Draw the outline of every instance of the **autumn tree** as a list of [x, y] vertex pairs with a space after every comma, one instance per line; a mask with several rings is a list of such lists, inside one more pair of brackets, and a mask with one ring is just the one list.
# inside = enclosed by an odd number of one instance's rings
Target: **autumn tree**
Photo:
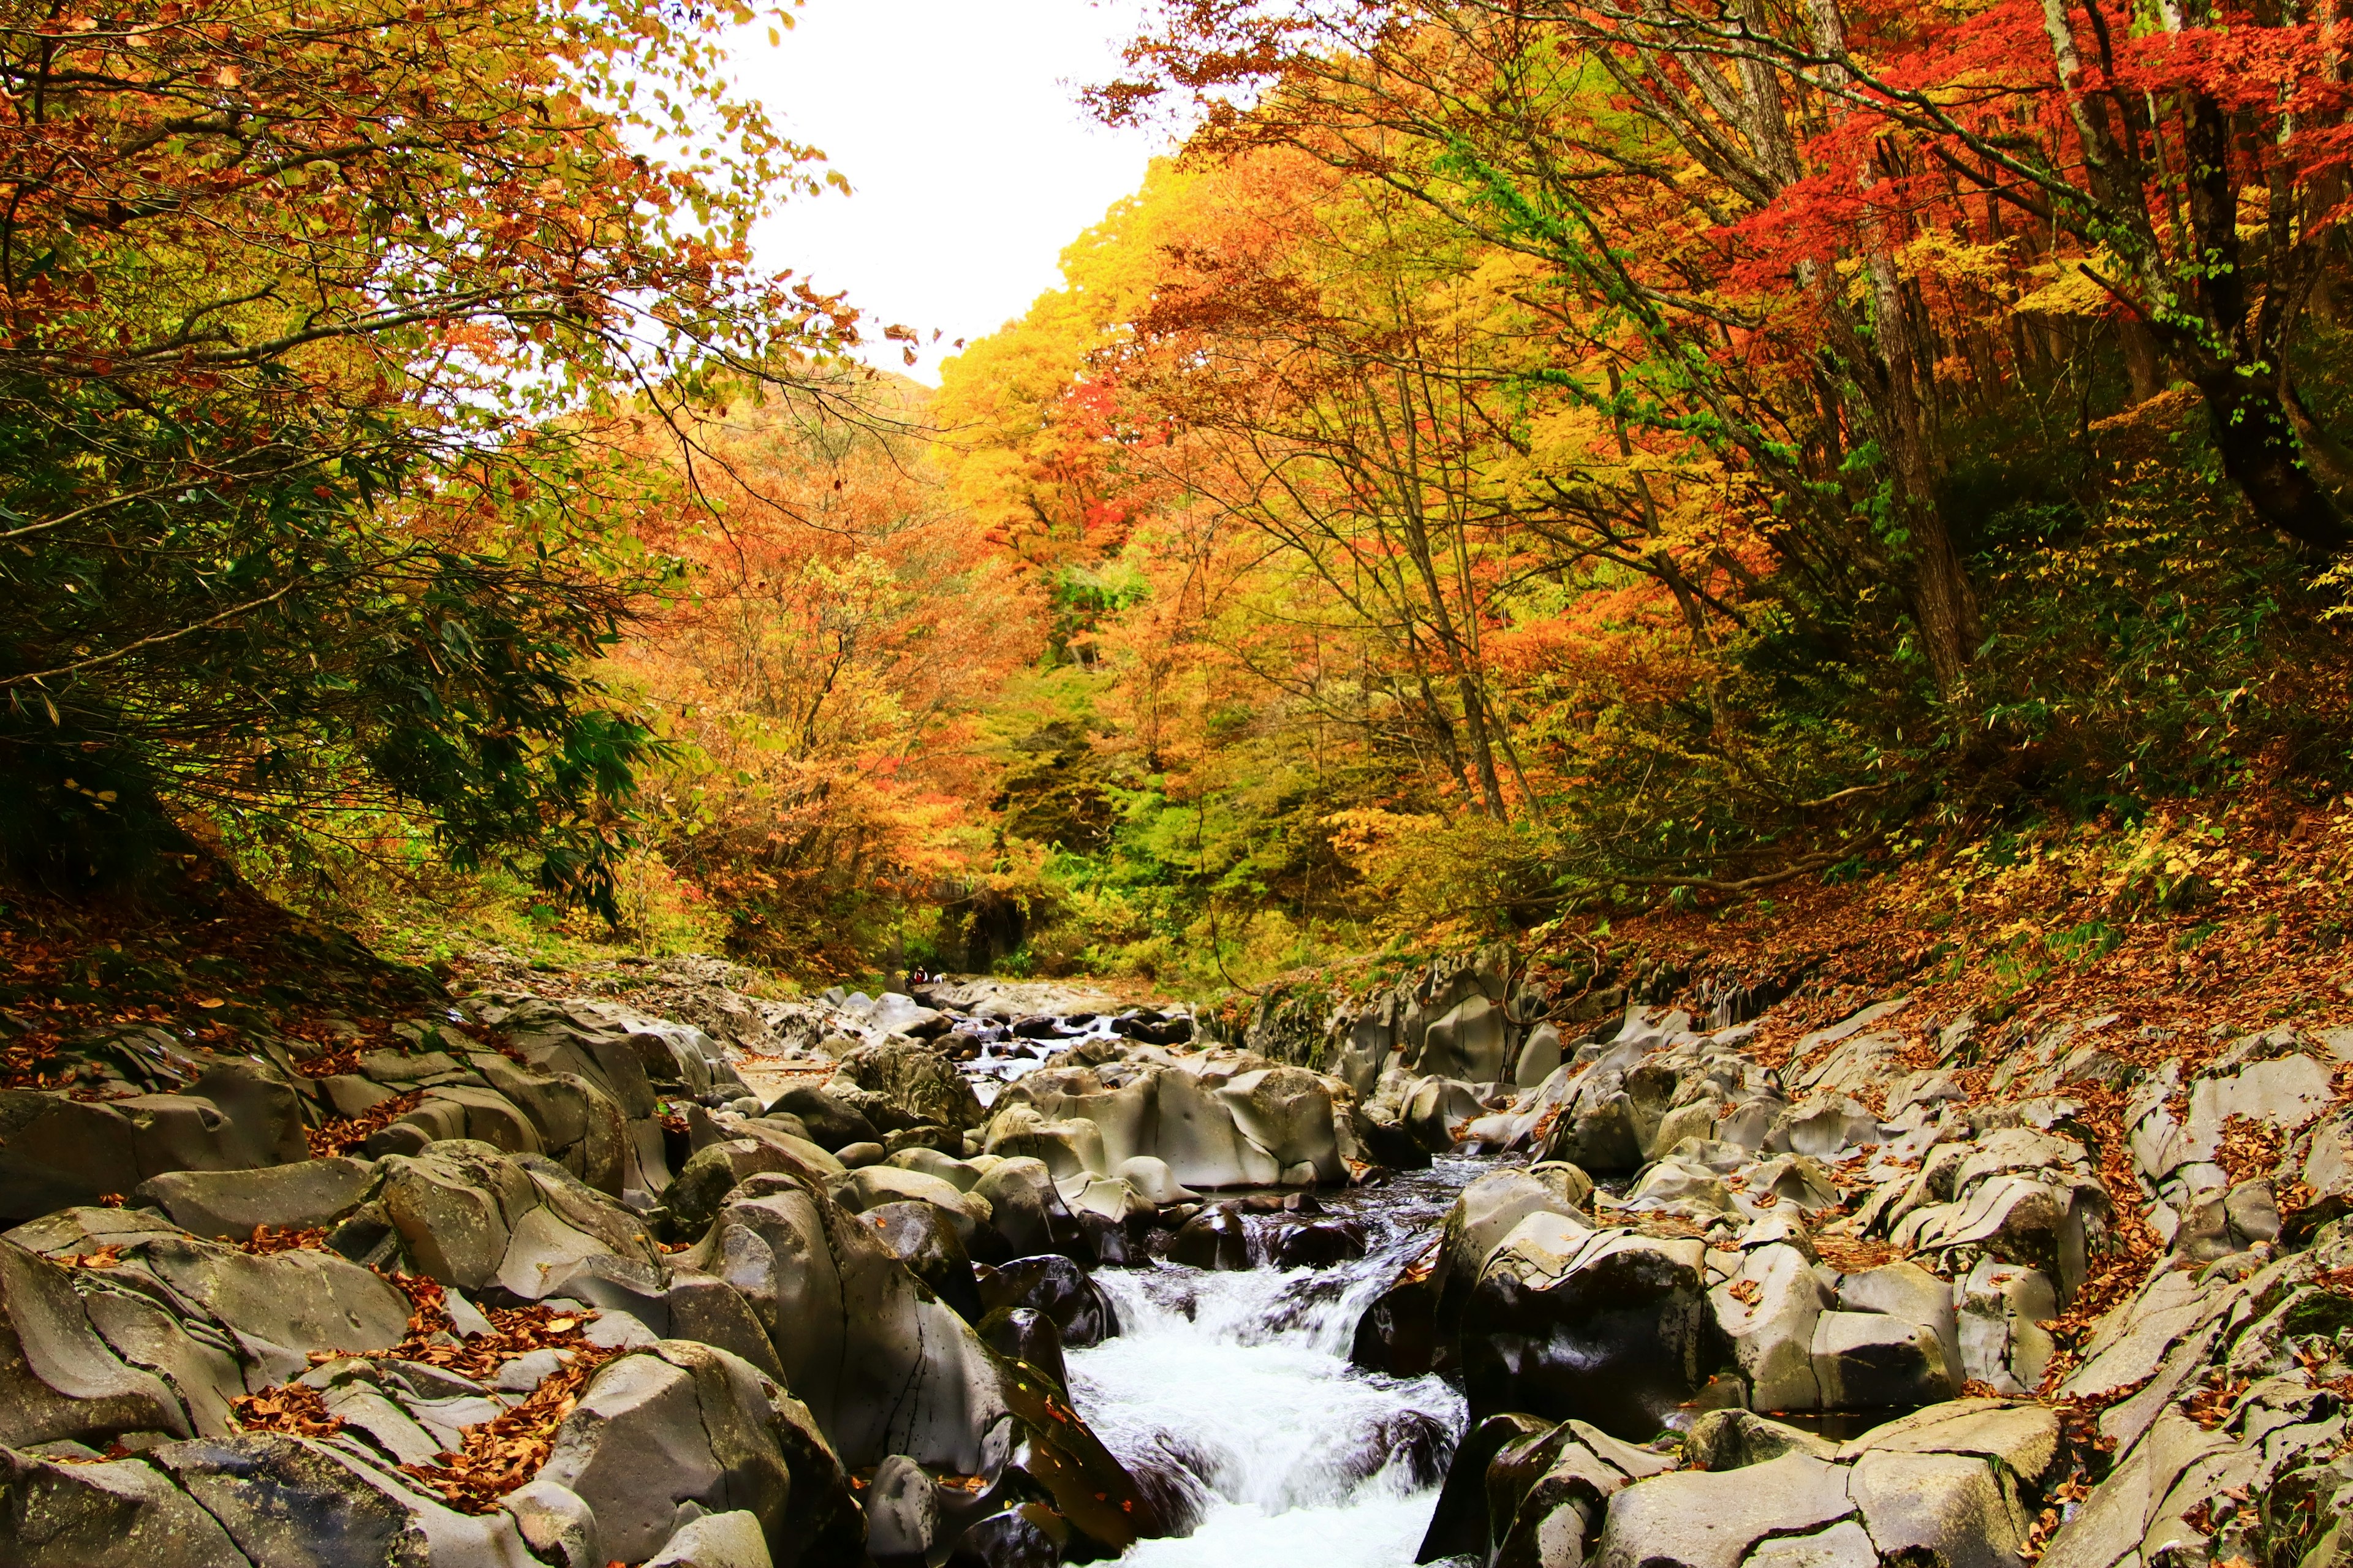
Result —
[[751, 268], [745, 231], [783, 193], [810, 184], [809, 155], [715, 86], [717, 10], [661, 0], [155, 3], [111, 11], [22, 6], [0, 18], [0, 543], [8, 592], [0, 611], [0, 823], [15, 871], [77, 883], [136, 868], [196, 812], [249, 832], [390, 809], [421, 812], [459, 862], [527, 847], [550, 886], [601, 896], [612, 837], [596, 806], [625, 794], [652, 736], [582, 673], [629, 615], [632, 585], [660, 574], [612, 526], [646, 481], [601, 461], [617, 421], [678, 427], [680, 412], [733, 375], [827, 394], [808, 358], [852, 341], [844, 305]]

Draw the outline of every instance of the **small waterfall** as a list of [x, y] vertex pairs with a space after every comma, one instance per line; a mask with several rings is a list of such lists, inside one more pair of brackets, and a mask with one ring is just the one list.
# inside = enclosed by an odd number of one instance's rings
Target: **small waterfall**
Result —
[[1461, 1394], [1436, 1376], [1398, 1381], [1351, 1367], [1346, 1355], [1356, 1320], [1408, 1258], [1425, 1247], [1453, 1193], [1483, 1166], [1449, 1159], [1430, 1171], [1380, 1188], [1328, 1196], [1329, 1209], [1361, 1222], [1374, 1234], [1366, 1259], [1328, 1268], [1208, 1272], [1166, 1264], [1098, 1270], [1094, 1279], [1116, 1300], [1122, 1331], [1096, 1347], [1069, 1353], [1072, 1398], [1092, 1426], [1140, 1479], [1189, 1500], [1197, 1521], [1190, 1536], [1139, 1542], [1122, 1561], [1152, 1568], [1402, 1568], [1412, 1562], [1466, 1412]]

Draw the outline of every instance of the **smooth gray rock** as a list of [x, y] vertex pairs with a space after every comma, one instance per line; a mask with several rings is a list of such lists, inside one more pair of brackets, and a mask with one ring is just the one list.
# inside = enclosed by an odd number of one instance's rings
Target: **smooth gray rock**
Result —
[[330, 1252], [305, 1249], [258, 1256], [193, 1238], [164, 1237], [141, 1245], [137, 1259], [185, 1301], [202, 1308], [214, 1321], [248, 1339], [263, 1341], [301, 1355], [318, 1349], [361, 1352], [389, 1348], [405, 1338], [412, 1306], [405, 1293], [375, 1273]]
[[1960, 1391], [1946, 1364], [1945, 1350], [1934, 1329], [1880, 1314], [1831, 1311], [1818, 1317], [1811, 1350], [1823, 1409], [1851, 1410], [1925, 1405], [1955, 1398]]
[[891, 1455], [878, 1465], [865, 1498], [868, 1524], [868, 1551], [881, 1568], [924, 1568], [941, 1542], [942, 1525], [936, 1487], [923, 1468], [904, 1456]]
[[993, 1362], [972, 1331], [950, 1308], [927, 1298], [877, 1236], [816, 1190], [780, 1173], [756, 1177], [723, 1210], [702, 1245], [679, 1261], [723, 1280], [743, 1297], [774, 1343], [789, 1388], [807, 1407], [845, 1463], [870, 1466], [894, 1451], [962, 1475], [979, 1472], [983, 1436], [1005, 1414]]
[[1610, 1500], [1596, 1558], [1599, 1568], [1737, 1568], [1757, 1543], [1767, 1538], [1817, 1532], [1856, 1511], [1847, 1493], [1848, 1470], [1792, 1451], [1764, 1463], [1732, 1471], [1669, 1474], [1621, 1490]]
[[1761, 1411], [1803, 1411], [1820, 1408], [1824, 1403], [1814, 1363], [1813, 1345], [1817, 1321], [1831, 1305], [1831, 1296], [1817, 1275], [1808, 1253], [1794, 1245], [1782, 1243], [1744, 1248], [1736, 1275], [1708, 1291], [1708, 1301], [1718, 1329], [1731, 1344], [1736, 1363], [1749, 1388], [1749, 1406]]
[[1941, 1348], [1948, 1380], [1956, 1395], [1965, 1377], [1952, 1285], [1909, 1261], [1897, 1261], [1872, 1269], [1843, 1275], [1838, 1285], [1838, 1305], [1841, 1310], [1879, 1313], [1933, 1331]]
[[181, 1228], [202, 1237], [244, 1241], [259, 1226], [280, 1231], [323, 1227], [358, 1202], [373, 1173], [372, 1163], [344, 1156], [235, 1172], [181, 1171], [153, 1177], [142, 1184], [133, 1195], [161, 1206]]
[[1882, 1448], [1865, 1452], [1856, 1460], [1847, 1485], [1875, 1547], [1883, 1557], [1937, 1562], [1950, 1568], [2018, 1568], [2028, 1523], [1994, 1472], [1979, 1458], [1945, 1453], [1911, 1453]]
[[1881, 1560], [1872, 1538], [1860, 1522], [1850, 1518], [1812, 1534], [1770, 1538], [1756, 1547], [1746, 1560], [1746, 1568], [1876, 1568]]
[[749, 1510], [772, 1540], [784, 1535], [792, 1479], [762, 1378], [750, 1365], [726, 1352], [689, 1342], [667, 1341], [651, 1352], [625, 1355], [600, 1368], [563, 1425], [538, 1479], [554, 1481], [579, 1496], [595, 1514], [600, 1550], [625, 1561], [642, 1561], [660, 1550], [678, 1526], [681, 1505], [691, 1502], [708, 1511]]
[[431, 1564], [440, 1568], [533, 1568], [534, 1562], [511, 1514], [460, 1514], [321, 1441], [249, 1432], [228, 1437], [166, 1444], [150, 1457], [216, 1521], [255, 1568], [343, 1568], [357, 1564]]
[[609, 1561], [601, 1551], [594, 1511], [576, 1493], [553, 1480], [537, 1477], [501, 1500], [500, 1507], [513, 1518], [524, 1541], [537, 1555], [563, 1568], [606, 1568]]
[[103, 1194], [127, 1193], [142, 1177], [133, 1144], [139, 1132], [128, 1116], [109, 1105], [77, 1101], [61, 1095], [28, 1089], [0, 1089], [0, 1224], [16, 1224], [70, 1205], [97, 1204]]
[[101, 1449], [112, 1436], [132, 1431], [164, 1431], [185, 1436], [193, 1431], [184, 1409], [161, 1378], [124, 1363], [92, 1327], [66, 1270], [13, 1243], [0, 1240], [0, 1443], [16, 1447], [65, 1438], [93, 1440]]
[[1694, 1420], [1687, 1434], [1683, 1456], [1689, 1468], [1714, 1472], [1760, 1465], [1791, 1452], [1827, 1461], [1836, 1460], [1838, 1447], [1806, 1432], [1746, 1410], [1725, 1409], [1708, 1412]]
[[745, 1510], [703, 1515], [681, 1528], [645, 1568], [776, 1568], [757, 1517]]

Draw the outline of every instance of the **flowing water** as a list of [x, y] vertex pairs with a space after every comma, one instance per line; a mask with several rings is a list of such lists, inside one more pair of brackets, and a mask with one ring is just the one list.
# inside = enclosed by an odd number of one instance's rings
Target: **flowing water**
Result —
[[1073, 1400], [1094, 1430], [1138, 1475], [1153, 1474], [1192, 1502], [1197, 1522], [1189, 1536], [1142, 1542], [1121, 1561], [1145, 1568], [1401, 1568], [1412, 1563], [1465, 1413], [1461, 1395], [1438, 1377], [1398, 1380], [1359, 1372], [1346, 1360], [1356, 1319], [1407, 1260], [1428, 1246], [1457, 1189], [1486, 1166], [1469, 1160], [1440, 1160], [1434, 1168], [1369, 1189], [1325, 1196], [1326, 1209], [1366, 1226], [1367, 1258], [1326, 1268], [1208, 1272], [1169, 1264], [1098, 1270], [1093, 1278], [1117, 1303], [1121, 1333], [1068, 1356]]

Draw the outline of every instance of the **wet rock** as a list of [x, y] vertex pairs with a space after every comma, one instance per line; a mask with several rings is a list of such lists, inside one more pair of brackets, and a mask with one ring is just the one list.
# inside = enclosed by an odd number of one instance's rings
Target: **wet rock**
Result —
[[1470, 1554], [1483, 1557], [1491, 1548], [1486, 1485], [1487, 1470], [1498, 1454], [1510, 1446], [1548, 1434], [1557, 1424], [1517, 1412], [1474, 1418], [1457, 1447], [1415, 1560], [1419, 1563], [1430, 1563], [1450, 1557]]
[[975, 1521], [960, 1533], [950, 1562], [958, 1568], [1058, 1568], [1070, 1536], [1067, 1522], [1045, 1505], [1032, 1502], [1003, 1510]]
[[1424, 1375], [1434, 1369], [1440, 1351], [1436, 1318], [1439, 1288], [1426, 1261], [1404, 1269], [1398, 1278], [1369, 1304], [1360, 1317], [1352, 1336], [1350, 1360], [1353, 1364], [1368, 1371], [1400, 1378]]
[[1108, 1296], [1070, 1258], [1055, 1255], [1043, 1255], [1015, 1259], [991, 1270], [978, 1287], [984, 1310], [991, 1313], [1005, 1308], [1027, 1308], [1039, 1311], [1055, 1323], [1061, 1343], [1071, 1348], [1088, 1348], [1118, 1332], [1117, 1314]]
[[237, 1172], [180, 1171], [152, 1177], [136, 1188], [135, 1196], [161, 1207], [178, 1226], [200, 1237], [244, 1241], [259, 1226], [286, 1231], [322, 1227], [357, 1203], [372, 1174], [371, 1163], [341, 1156]]
[[65, 1269], [11, 1242], [0, 1240], [0, 1444], [19, 1447], [60, 1439], [95, 1440], [100, 1447], [118, 1433], [164, 1430], [185, 1436], [193, 1430], [178, 1400], [159, 1377], [124, 1363], [93, 1328]]
[[984, 1311], [971, 1259], [956, 1232], [939, 1208], [929, 1203], [902, 1201], [881, 1204], [863, 1211], [860, 1216], [891, 1252], [941, 1300], [969, 1323], [979, 1323]]
[[1052, 1320], [1038, 1310], [1023, 1307], [998, 1308], [979, 1321], [976, 1326], [983, 1341], [999, 1355], [1027, 1363], [1067, 1389], [1069, 1380], [1060, 1336]]
[[1270, 1263], [1279, 1268], [1322, 1268], [1361, 1258], [1366, 1255], [1366, 1237], [1362, 1226], [1351, 1220], [1323, 1220], [1284, 1226], [1276, 1233], [1270, 1249]]
[[1178, 1228], [1170, 1243], [1168, 1255], [1171, 1262], [1208, 1270], [1238, 1270], [1250, 1268], [1253, 1261], [1247, 1229], [1240, 1214], [1226, 1205], [1210, 1206]]
[[1584, 1561], [1598, 1533], [1609, 1499], [1629, 1485], [1674, 1468], [1674, 1458], [1618, 1441], [1581, 1422], [1566, 1422], [1541, 1436], [1504, 1449], [1488, 1468], [1487, 1484], [1494, 1568], [1542, 1568], [1546, 1564]]
[[1641, 1442], [1656, 1435], [1672, 1413], [1694, 1396], [1703, 1382], [1708, 1310], [1703, 1288], [1703, 1245], [1696, 1241], [1662, 1240], [1626, 1231], [1573, 1231], [1560, 1216], [1538, 1215], [1525, 1220], [1490, 1261], [1466, 1305], [1461, 1331], [1465, 1386], [1473, 1417], [1513, 1407], [1554, 1420], [1582, 1419], [1611, 1435]]

